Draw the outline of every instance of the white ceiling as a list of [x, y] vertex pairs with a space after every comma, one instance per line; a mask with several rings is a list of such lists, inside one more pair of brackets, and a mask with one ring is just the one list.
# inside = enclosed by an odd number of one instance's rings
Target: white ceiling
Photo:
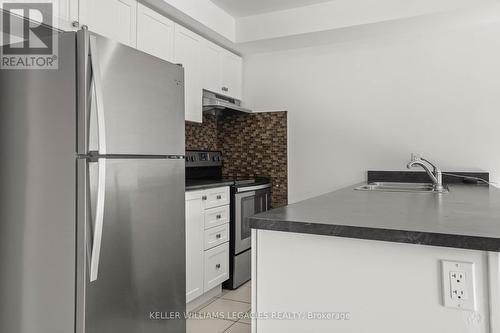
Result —
[[333, 0], [210, 0], [216, 5], [234, 17], [243, 17], [276, 11], [300, 7], [307, 6], [319, 3], [328, 2]]

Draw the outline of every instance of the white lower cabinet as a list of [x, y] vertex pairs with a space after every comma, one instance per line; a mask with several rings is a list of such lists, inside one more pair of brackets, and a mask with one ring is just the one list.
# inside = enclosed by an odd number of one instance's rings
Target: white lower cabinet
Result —
[[230, 206], [226, 205], [224, 206], [207, 209], [206, 210], [204, 216], [205, 225], [205, 229], [206, 229], [229, 223], [229, 207]]
[[223, 244], [206, 251], [205, 250], [204, 265], [204, 290], [208, 291], [213, 288], [225, 281], [229, 278], [229, 244], [227, 242]]
[[229, 241], [229, 224], [227, 223], [220, 226], [215, 227], [205, 230], [204, 243], [204, 249], [207, 250]]
[[221, 187], [223, 188], [218, 188], [207, 190], [205, 196], [206, 194], [206, 208], [218, 207], [226, 205], [229, 205], [230, 196], [229, 187]]
[[186, 195], [186, 298], [188, 302], [202, 295], [204, 278], [203, 274], [204, 256], [204, 209], [202, 195], [200, 192], [187, 192]]
[[186, 192], [186, 298], [187, 304], [218, 286], [229, 278], [229, 242], [230, 238], [229, 227], [229, 186], [211, 189]]

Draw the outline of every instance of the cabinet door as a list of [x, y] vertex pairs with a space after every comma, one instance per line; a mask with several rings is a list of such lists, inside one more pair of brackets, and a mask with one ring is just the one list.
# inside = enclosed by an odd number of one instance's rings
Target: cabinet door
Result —
[[174, 22], [151, 9], [141, 4], [138, 4], [137, 11], [137, 48], [142, 51], [165, 60], [172, 62], [174, 61]]
[[79, 29], [78, 19], [79, 21], [78, 14], [78, 0], [60, 0], [56, 3], [58, 3], [58, 7], [54, 13], [57, 19], [57, 22], [55, 22], [54, 26], [62, 30], [68, 31], [75, 30]]
[[228, 51], [224, 51], [222, 58], [222, 82], [221, 93], [228, 96], [233, 97], [237, 99], [242, 99], [242, 58]]
[[227, 280], [229, 277], [229, 243], [226, 243], [205, 251], [204, 284], [204, 291], [206, 292]]
[[202, 122], [202, 106], [201, 63], [201, 55], [202, 37], [181, 26], [176, 24], [175, 27], [175, 36], [174, 43], [175, 47], [174, 58], [176, 63], [182, 64], [184, 68], [185, 92], [185, 118], [187, 121]]
[[204, 259], [204, 218], [203, 191], [194, 191], [190, 192], [186, 192], [186, 302], [189, 302], [203, 294], [204, 272], [203, 273]]
[[80, 15], [81, 19], [80, 23], [88, 26], [89, 30], [97, 33], [129, 46], [136, 47], [136, 24], [137, 4], [137, 0], [80, 0]]
[[222, 93], [222, 57], [223, 49], [217, 45], [206, 40], [205, 40], [203, 44], [202, 51], [202, 63], [203, 89], [205, 89], [217, 93]]

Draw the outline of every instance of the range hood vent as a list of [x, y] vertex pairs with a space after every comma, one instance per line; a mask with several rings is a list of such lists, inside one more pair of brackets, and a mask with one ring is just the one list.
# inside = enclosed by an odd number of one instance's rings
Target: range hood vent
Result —
[[252, 111], [241, 106], [241, 101], [228, 97], [221, 95], [216, 94], [209, 91], [203, 90], [203, 112], [215, 112], [227, 110], [231, 110], [240, 112], [251, 113]]

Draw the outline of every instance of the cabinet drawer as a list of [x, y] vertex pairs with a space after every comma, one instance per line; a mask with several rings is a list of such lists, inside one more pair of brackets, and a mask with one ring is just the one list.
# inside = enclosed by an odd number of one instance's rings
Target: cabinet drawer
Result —
[[229, 241], [229, 225], [228, 223], [206, 230], [205, 229], [204, 244], [204, 249], [207, 250], [214, 247]]
[[229, 244], [227, 242], [223, 244], [206, 251], [205, 250], [204, 267], [204, 292], [206, 292], [220, 284], [225, 281], [229, 278]]
[[205, 199], [205, 208], [210, 208], [217, 207], [225, 205], [229, 205], [229, 187], [221, 187], [223, 188], [218, 188], [206, 190]]
[[210, 228], [224, 224], [229, 223], [229, 207], [227, 204], [226, 206], [218, 207], [205, 210], [204, 219], [205, 230], [206, 229]]

